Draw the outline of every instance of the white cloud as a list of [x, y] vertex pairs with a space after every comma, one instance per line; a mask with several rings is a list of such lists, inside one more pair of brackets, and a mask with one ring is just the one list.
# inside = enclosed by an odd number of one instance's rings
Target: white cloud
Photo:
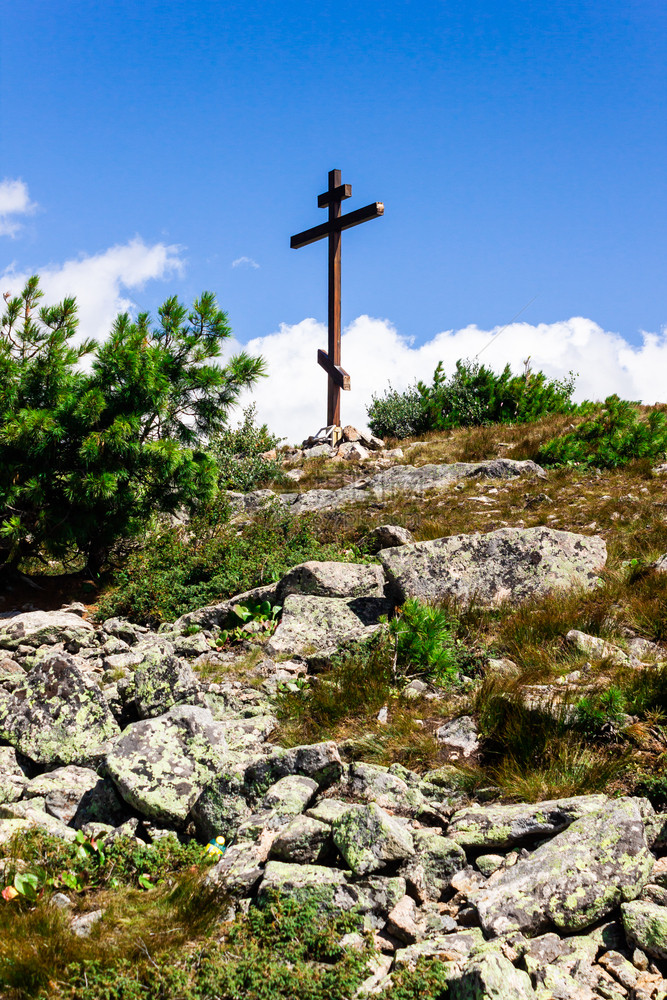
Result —
[[27, 184], [19, 179], [5, 179], [0, 182], [0, 235], [14, 236], [23, 225], [15, 216], [31, 214], [38, 206], [30, 201]]
[[[542, 370], [551, 378], [566, 376], [570, 370], [577, 374], [575, 399], [600, 399], [612, 393], [649, 403], [667, 400], [667, 386], [663, 375], [667, 365], [667, 327], [659, 333], [642, 333], [643, 343], [634, 347], [618, 334], [606, 331], [593, 321], [580, 317], [550, 324], [516, 323], [487, 332], [473, 325], [457, 331], [445, 330], [420, 346], [398, 332], [389, 321], [360, 315], [344, 332], [342, 340], [342, 367], [351, 374], [351, 391], [342, 393], [341, 415], [343, 423], [364, 427], [367, 420], [366, 407], [374, 393], [382, 395], [389, 382], [400, 391], [418, 379], [430, 380], [437, 361], [442, 361], [449, 374], [458, 358], [471, 358], [483, 350], [480, 360], [497, 371], [508, 362], [515, 373], [523, 370], [523, 362], [530, 354], [532, 370]], [[326, 349], [327, 327], [310, 318], [292, 326], [283, 324], [276, 333], [250, 341], [243, 349], [265, 357], [270, 376], [260, 382], [249, 398], [257, 402], [258, 416], [276, 433], [295, 443], [324, 426], [326, 415], [326, 375], [316, 362], [317, 348]]]
[[118, 312], [134, 310], [134, 303], [127, 293], [142, 289], [148, 281], [165, 279], [183, 270], [182, 247], [161, 243], [147, 245], [138, 236], [125, 244], [117, 245], [95, 255], [81, 257], [29, 271], [18, 272], [13, 268], [6, 269], [2, 276], [3, 291], [19, 292], [30, 273], [39, 273], [44, 294], [43, 303], [52, 304], [69, 295], [75, 295], [79, 306], [79, 329], [81, 336], [91, 336], [102, 339], [107, 335]]
[[260, 265], [253, 259], [247, 256], [242, 256], [232, 261], [231, 267], [234, 268], [242, 267], [254, 269], [259, 269]]

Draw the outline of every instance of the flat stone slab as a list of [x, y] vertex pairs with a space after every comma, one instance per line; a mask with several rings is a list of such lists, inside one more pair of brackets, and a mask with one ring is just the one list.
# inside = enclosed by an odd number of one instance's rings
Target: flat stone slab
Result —
[[492, 607], [509, 600], [516, 601], [576, 585], [590, 588], [597, 585], [599, 574], [607, 559], [606, 545], [603, 539], [543, 527], [523, 528], [506, 527], [484, 534], [461, 534], [380, 551], [379, 557], [399, 603], [414, 597], [426, 602], [450, 598], [465, 605], [473, 603], [482, 607]]
[[301, 594], [322, 597], [352, 598], [361, 597], [383, 597], [385, 580], [382, 568], [376, 564], [360, 564], [331, 561], [309, 561], [293, 567], [282, 577], [277, 586], [278, 601], [282, 602], [288, 594]]

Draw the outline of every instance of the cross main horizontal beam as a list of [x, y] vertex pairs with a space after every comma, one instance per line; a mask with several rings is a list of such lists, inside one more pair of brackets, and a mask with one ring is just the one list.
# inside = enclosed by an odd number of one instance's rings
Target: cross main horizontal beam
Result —
[[327, 222], [291, 237], [290, 242], [290, 247], [296, 249], [308, 245], [326, 237], [333, 233], [348, 229], [371, 219], [381, 217], [384, 213], [384, 205], [380, 202], [376, 202], [342, 216], [337, 219]]

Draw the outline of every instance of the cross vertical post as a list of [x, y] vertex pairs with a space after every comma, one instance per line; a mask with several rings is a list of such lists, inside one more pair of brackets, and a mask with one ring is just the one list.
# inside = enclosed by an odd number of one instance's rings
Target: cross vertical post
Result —
[[341, 202], [351, 196], [351, 185], [341, 183], [341, 170], [330, 170], [328, 176], [328, 190], [318, 197], [318, 208], [328, 208], [328, 222], [291, 237], [290, 247], [296, 249], [325, 238], [328, 239], [328, 351], [318, 350], [318, 364], [326, 370], [328, 377], [327, 408], [327, 428], [340, 427], [340, 391], [350, 389], [350, 377], [341, 366], [341, 241], [342, 231], [384, 214], [384, 205], [380, 201], [341, 216]]
[[[334, 366], [341, 366], [341, 231], [332, 228], [328, 237], [328, 357]], [[341, 170], [331, 170], [328, 175], [329, 211], [329, 224], [333, 224], [341, 215], [341, 196], [335, 197], [335, 191], [341, 184]], [[327, 426], [340, 426], [340, 399], [341, 387], [330, 377], [328, 383], [327, 408]]]

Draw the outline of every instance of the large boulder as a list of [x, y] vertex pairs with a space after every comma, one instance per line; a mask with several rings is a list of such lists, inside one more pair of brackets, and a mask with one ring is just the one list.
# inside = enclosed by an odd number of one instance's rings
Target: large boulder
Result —
[[183, 823], [204, 786], [221, 769], [229, 754], [224, 732], [208, 710], [192, 706], [175, 706], [162, 716], [130, 725], [114, 742], [107, 755], [105, 765], [108, 773], [125, 801], [144, 815], [156, 822], [178, 824]]
[[354, 805], [332, 823], [334, 843], [349, 867], [356, 875], [363, 875], [378, 871], [389, 862], [401, 861], [415, 854], [413, 838], [408, 828], [399, 824], [396, 820], [374, 803], [367, 805]]
[[316, 650], [322, 653], [328, 650], [333, 650], [343, 644], [364, 639], [372, 634], [381, 616], [390, 613], [392, 606], [390, 602], [379, 597], [337, 598], [289, 594], [285, 599], [281, 621], [266, 647], [270, 655], [286, 654], [294, 655]]
[[295, 902], [314, 904], [323, 913], [337, 912], [341, 910], [351, 910], [357, 902], [357, 894], [348, 884], [344, 873], [340, 870], [322, 866], [303, 864], [290, 864], [278, 861], [269, 861], [266, 866], [263, 878], [259, 888], [259, 899], [266, 898], [272, 895], [287, 896]]
[[461, 973], [452, 972], [447, 995], [452, 1000], [472, 1000], [478, 998], [485, 1000], [534, 1000], [536, 996], [529, 976], [525, 971], [515, 968], [512, 963], [501, 951], [481, 948], [481, 954], [472, 956]]
[[19, 644], [36, 647], [43, 645], [53, 645], [61, 642], [66, 643], [76, 639], [89, 640], [95, 632], [93, 624], [74, 613], [63, 611], [34, 611], [16, 615], [0, 621], [0, 647], [7, 649], [17, 649]]
[[591, 795], [533, 803], [470, 806], [453, 813], [448, 828], [448, 836], [458, 844], [470, 848], [481, 848], [485, 850], [510, 848], [531, 838], [550, 836], [559, 833], [582, 816], [600, 810], [608, 799], [603, 795]]
[[534, 935], [553, 926], [567, 933], [577, 931], [596, 923], [622, 902], [637, 898], [648, 880], [654, 861], [646, 842], [644, 816], [650, 817], [652, 810], [646, 799], [621, 798], [607, 802], [599, 811], [586, 815], [572, 823], [567, 829], [503, 872], [482, 888], [474, 900], [483, 930], [492, 937], [516, 931]]
[[310, 561], [295, 566], [284, 575], [277, 586], [278, 601], [282, 602], [288, 594], [301, 594], [319, 597], [353, 598], [362, 597], [383, 597], [385, 578], [381, 567], [377, 565], [346, 563], [331, 561], [326, 562]]
[[84, 766], [96, 762], [103, 755], [107, 741], [119, 733], [118, 726], [103, 695], [95, 683], [79, 667], [74, 657], [64, 653], [52, 652], [41, 660], [25, 678], [24, 683], [10, 694], [0, 698], [0, 738], [5, 740], [35, 763], [48, 766], [75, 764]]
[[594, 587], [607, 559], [606, 544], [602, 538], [585, 536], [544, 527], [518, 528], [505, 527], [485, 534], [462, 534], [380, 551], [379, 557], [399, 602], [414, 597], [428, 602], [450, 598], [465, 605], [473, 603], [490, 608], [507, 600], [518, 601], [559, 588], [575, 586]]

